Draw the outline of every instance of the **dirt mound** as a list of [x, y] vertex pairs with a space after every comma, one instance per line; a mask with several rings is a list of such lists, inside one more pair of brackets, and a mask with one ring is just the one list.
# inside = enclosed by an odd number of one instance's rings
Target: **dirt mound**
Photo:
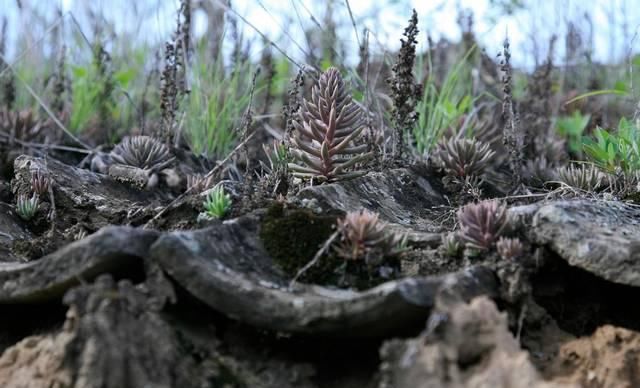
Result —
[[508, 330], [506, 314], [500, 313], [493, 302], [485, 297], [479, 297], [467, 304], [458, 304], [451, 308], [440, 308], [439, 312], [432, 315], [426, 332], [418, 338], [405, 341], [395, 340], [386, 343], [381, 352], [383, 360], [382, 369], [383, 377], [379, 388], [456, 388], [460, 387], [475, 388], [485, 387], [500, 388], [528, 388], [575, 387], [571, 383], [551, 382], [545, 381], [532, 364], [526, 351], [521, 350], [518, 342]]
[[593, 335], [570, 341], [560, 346], [557, 357], [548, 369], [543, 373], [547, 376], [553, 376], [556, 381], [568, 383], [576, 383], [585, 388], [609, 387], [624, 388], [640, 387], [640, 333], [608, 325], [599, 328]]
[[71, 331], [65, 330], [54, 336], [32, 336], [24, 339], [2, 354], [0, 358], [0, 386], [16, 388], [42, 388], [70, 386], [72, 379], [72, 371], [64, 367], [65, 348], [73, 338]]

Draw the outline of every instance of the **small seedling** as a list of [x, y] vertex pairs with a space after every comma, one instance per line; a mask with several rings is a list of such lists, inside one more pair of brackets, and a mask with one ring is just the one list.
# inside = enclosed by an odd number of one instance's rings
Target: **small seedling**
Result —
[[25, 195], [20, 195], [17, 200], [16, 209], [17, 214], [24, 220], [27, 221], [31, 220], [37, 212], [39, 207], [39, 197], [34, 193], [30, 199]]
[[225, 192], [223, 186], [219, 186], [214, 189], [207, 195], [206, 199], [203, 203], [205, 211], [204, 213], [208, 218], [219, 219], [223, 218], [230, 208], [232, 203], [230, 195]]
[[637, 122], [630, 121], [623, 118], [620, 120], [617, 131], [608, 131], [599, 127], [594, 132], [593, 138], [587, 137], [583, 138], [583, 147], [586, 154], [591, 161], [597, 166], [609, 172], [614, 172], [619, 169], [626, 173], [640, 169], [640, 129]]
[[458, 237], [455, 233], [450, 233], [442, 235], [442, 245], [443, 249], [447, 256], [452, 257], [458, 257], [463, 248], [461, 243]]
[[284, 142], [280, 141], [274, 140], [271, 146], [267, 145], [263, 145], [263, 149], [267, 158], [269, 162], [268, 166], [263, 164], [263, 165], [268, 173], [273, 173], [277, 171], [287, 170], [288, 164], [291, 159], [290, 157], [289, 148]]
[[268, 156], [270, 161], [273, 166], [286, 166], [289, 160], [289, 152], [288, 148], [285, 143], [279, 142], [274, 142], [273, 149], [273, 154]]

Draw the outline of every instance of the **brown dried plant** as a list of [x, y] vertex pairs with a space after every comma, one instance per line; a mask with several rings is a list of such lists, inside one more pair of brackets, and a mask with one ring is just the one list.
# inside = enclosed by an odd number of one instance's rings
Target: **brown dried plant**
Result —
[[406, 240], [406, 236], [387, 231], [387, 224], [379, 219], [379, 214], [366, 210], [348, 212], [344, 218], [338, 220], [338, 226], [339, 242], [334, 248], [339, 257], [349, 260], [364, 260], [369, 261], [375, 258], [395, 256], [405, 250]]
[[140, 168], [146, 170], [159, 171], [169, 166], [175, 159], [171, 154], [168, 148], [155, 138], [148, 136], [134, 136], [126, 138], [111, 151], [111, 156], [115, 162]]
[[500, 237], [496, 243], [496, 247], [497, 251], [501, 258], [508, 260], [512, 260], [516, 259], [522, 255], [524, 250], [522, 242], [517, 238], [510, 238]]
[[368, 160], [372, 155], [366, 144], [354, 145], [354, 141], [360, 136], [364, 128], [361, 109], [352, 100], [339, 71], [332, 67], [320, 75], [318, 83], [313, 87], [311, 100], [303, 99], [303, 103], [298, 111], [298, 120], [294, 121], [295, 130], [291, 138], [292, 146], [291, 155], [302, 164], [290, 163], [289, 168], [295, 176], [303, 178], [313, 178], [330, 181], [355, 177], [365, 175], [365, 171], [352, 171], [355, 166]]
[[466, 247], [479, 250], [485, 250], [489, 249], [499, 236], [507, 222], [507, 207], [494, 200], [490, 200], [469, 204], [460, 209], [457, 214], [460, 228], [459, 235]]
[[474, 176], [480, 177], [492, 162], [492, 159], [495, 154], [489, 147], [490, 146], [475, 139], [454, 137], [440, 144], [436, 154], [436, 159], [447, 174], [454, 177], [463, 178]]

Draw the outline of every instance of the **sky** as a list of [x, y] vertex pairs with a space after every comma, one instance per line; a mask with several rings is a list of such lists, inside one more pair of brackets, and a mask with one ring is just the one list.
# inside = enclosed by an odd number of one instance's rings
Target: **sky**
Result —
[[[465, 0], [452, 1], [422, 0], [348, 0], [361, 36], [363, 27], [369, 29], [373, 48], [396, 49], [413, 7], [418, 12], [420, 33], [419, 42], [424, 47], [427, 30], [436, 40], [441, 37], [453, 40], [460, 39], [460, 29], [456, 22], [459, 9], [468, 9], [474, 13], [474, 30], [479, 40], [489, 54], [496, 55], [501, 48], [504, 38], [508, 35], [511, 42], [513, 65], [530, 68], [535, 63], [534, 52], [540, 57], [545, 57], [547, 42], [554, 33], [564, 36], [571, 21], [584, 37], [592, 36], [595, 60], [602, 62], [613, 60], [619, 61], [638, 51], [637, 35], [640, 29], [640, 9], [635, 0], [603, 0], [579, 1], [545, 0], [521, 0], [529, 7], [507, 16], [501, 15], [493, 4], [510, 0]], [[89, 3], [94, 10], [98, 10], [121, 31], [136, 26], [139, 39], [153, 44], [165, 41], [174, 27], [178, 0], [54, 0], [20, 0], [23, 7], [31, 7], [45, 16], [49, 24], [55, 22], [56, 8], [62, 9], [66, 23], [71, 18], [78, 21], [85, 33], [90, 30], [86, 9]], [[302, 58], [302, 53], [294, 42], [304, 46], [301, 25], [311, 25], [311, 15], [321, 22], [327, 2], [315, 0], [232, 0], [232, 7], [250, 23], [282, 46], [295, 58]], [[22, 28], [38, 24], [20, 15], [16, 0], [0, 0], [0, 18], [7, 17], [9, 24], [9, 45], [7, 52], [10, 58], [18, 54], [11, 43]], [[347, 60], [357, 60], [357, 45], [356, 34], [350, 21], [347, 0], [333, 0], [335, 16], [340, 20], [339, 38], [350, 45]], [[194, 16], [194, 31], [196, 35], [204, 33], [206, 24], [204, 15], [197, 12]], [[249, 26], [240, 22], [247, 37], [256, 39], [259, 35]], [[561, 40], [555, 53], [559, 60], [564, 57], [564, 44]], [[34, 40], [48, 32], [30, 29]], [[136, 6], [143, 20], [131, 11], [132, 3]], [[584, 18], [585, 11], [591, 15], [591, 21]]]

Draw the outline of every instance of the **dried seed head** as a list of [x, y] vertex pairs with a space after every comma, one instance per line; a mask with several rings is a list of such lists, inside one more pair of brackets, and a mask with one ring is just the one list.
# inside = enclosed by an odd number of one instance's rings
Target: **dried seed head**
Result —
[[460, 138], [452, 138], [441, 144], [436, 152], [436, 159], [444, 169], [448, 175], [461, 178], [465, 178], [471, 176], [481, 176], [490, 164], [495, 153], [490, 149], [488, 145], [480, 142], [474, 139]]
[[134, 136], [126, 138], [111, 151], [111, 156], [115, 162], [147, 170], [158, 171], [167, 167], [176, 159], [171, 154], [168, 148], [159, 141], [152, 137], [148, 136]]
[[507, 207], [494, 200], [469, 204], [460, 209], [457, 214], [460, 227], [460, 231], [459, 235], [467, 248], [482, 250], [488, 250], [499, 236], [507, 221]]
[[592, 165], [576, 165], [572, 164], [572, 165], [562, 167], [557, 169], [557, 175], [559, 180], [574, 188], [587, 191], [595, 191], [606, 186], [606, 175], [601, 172], [598, 168]]
[[338, 230], [340, 237], [338, 245], [334, 247], [336, 252], [339, 256], [349, 260], [369, 260], [378, 256], [395, 256], [402, 252], [404, 248], [406, 237], [386, 230], [387, 224], [379, 219], [379, 214], [366, 210], [348, 212], [344, 218], [338, 220]]
[[295, 176], [306, 178], [317, 178], [330, 181], [363, 175], [365, 171], [350, 171], [355, 166], [368, 160], [372, 155], [368, 152], [366, 144], [355, 145], [354, 141], [360, 136], [364, 128], [361, 108], [354, 104], [338, 70], [332, 67], [320, 75], [318, 84], [313, 87], [311, 100], [303, 99], [303, 103], [298, 111], [298, 120], [294, 121], [295, 131], [291, 140], [293, 148], [292, 154], [299, 164], [290, 162], [289, 167]]
[[524, 250], [522, 242], [517, 238], [508, 238], [500, 237], [496, 243], [496, 247], [497, 251], [501, 258], [508, 260], [514, 260], [522, 255]]

